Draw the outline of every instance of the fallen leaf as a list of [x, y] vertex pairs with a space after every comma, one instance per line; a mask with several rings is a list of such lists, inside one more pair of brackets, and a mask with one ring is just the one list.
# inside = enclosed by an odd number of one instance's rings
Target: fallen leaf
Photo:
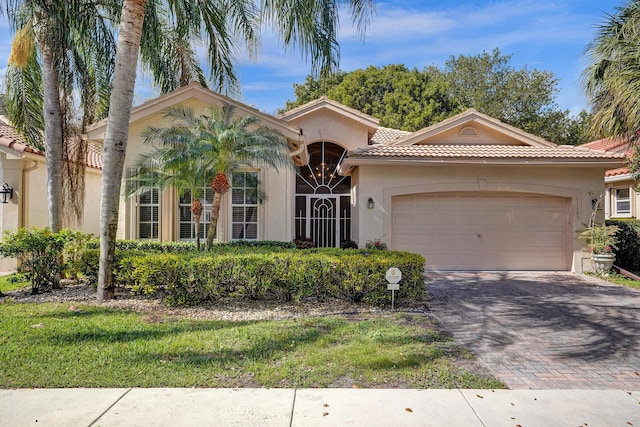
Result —
[[517, 419], [515, 417], [511, 417], [512, 421], [513, 420]]
[[358, 389], [359, 387], [355, 384], [353, 385], [352, 386], [353, 389]]
[[329, 407], [330, 405], [326, 403], [325, 404], [324, 402], [323, 407]]
[[408, 412], [412, 413], [414, 411], [410, 408], [405, 408], [405, 411]]
[[627, 422], [628, 425], [633, 426], [633, 424], [631, 422]]
[[479, 398], [482, 399], [485, 398], [481, 395], [475, 395]]
[[510, 402], [511, 406], [515, 406], [515, 405], [512, 401], [511, 404]]
[[44, 324], [42, 323], [38, 323], [40, 324], [31, 325], [31, 328], [43, 328], [44, 326]]
[[329, 413], [328, 412], [324, 412], [323, 415], [323, 417], [329, 415]]

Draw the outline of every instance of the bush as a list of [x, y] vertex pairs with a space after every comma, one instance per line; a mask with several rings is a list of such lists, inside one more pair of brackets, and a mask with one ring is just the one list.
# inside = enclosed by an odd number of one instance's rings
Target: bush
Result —
[[[129, 288], [138, 293], [160, 297], [169, 305], [198, 305], [226, 298], [244, 298], [253, 300], [296, 301], [309, 298], [321, 301], [331, 297], [381, 306], [390, 305], [392, 295], [386, 288], [385, 271], [392, 266], [400, 268], [404, 275], [397, 298], [417, 299], [424, 296], [424, 258], [418, 255], [400, 252], [376, 251], [370, 255], [365, 250], [315, 249], [306, 251], [288, 250], [262, 253], [237, 247], [235, 251], [213, 255], [202, 253], [179, 254], [165, 253], [144, 254], [140, 252], [116, 251], [116, 283]], [[97, 255], [86, 250], [82, 260], [97, 262]], [[84, 266], [85, 275], [98, 268]]]
[[[198, 252], [194, 242], [163, 242], [151, 240], [118, 240], [116, 243], [116, 250], [135, 250], [148, 252], [171, 253], [181, 253]], [[265, 240], [255, 241], [238, 240], [238, 241], [223, 242], [214, 244], [210, 252], [217, 252], [239, 248], [247, 247], [252, 248], [279, 249], [290, 249], [295, 248], [294, 242], [274, 241], [269, 241]], [[87, 244], [87, 248], [92, 249], [99, 249], [99, 240], [95, 239]]]
[[309, 238], [304, 237], [300, 237], [293, 240], [294, 246], [298, 249], [310, 249], [315, 247], [315, 243]]
[[618, 226], [619, 230], [616, 237], [618, 238], [617, 249], [614, 251], [616, 255], [616, 260], [615, 264], [627, 270], [636, 272], [640, 272], [640, 220], [608, 220], [605, 224]]
[[21, 228], [17, 232], [5, 231], [3, 241], [0, 245], [0, 254], [5, 257], [16, 257], [19, 263], [19, 269], [28, 275], [31, 283], [31, 293], [35, 294], [53, 289], [59, 288], [60, 276], [63, 270], [62, 257], [66, 237], [60, 233], [53, 233], [47, 228], [35, 228], [29, 229]]

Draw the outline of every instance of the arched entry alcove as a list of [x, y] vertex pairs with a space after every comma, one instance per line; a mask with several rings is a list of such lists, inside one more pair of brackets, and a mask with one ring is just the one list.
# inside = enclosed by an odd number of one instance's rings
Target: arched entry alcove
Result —
[[339, 247], [341, 242], [351, 239], [351, 178], [338, 175], [336, 169], [346, 154], [344, 148], [329, 142], [319, 142], [308, 145], [309, 163], [301, 168], [296, 175], [295, 226], [295, 238], [310, 238], [314, 243], [316, 247]]

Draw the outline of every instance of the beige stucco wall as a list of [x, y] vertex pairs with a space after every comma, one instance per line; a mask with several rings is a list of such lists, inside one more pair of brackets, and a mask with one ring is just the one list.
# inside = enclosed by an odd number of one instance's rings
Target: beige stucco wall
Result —
[[[354, 215], [358, 215], [359, 231], [358, 241], [361, 246], [368, 240], [380, 239], [391, 245], [391, 217], [392, 197], [404, 194], [439, 192], [509, 192], [543, 194], [565, 197], [572, 200], [574, 242], [573, 251], [572, 270], [580, 272], [589, 264], [589, 254], [583, 251], [582, 242], [576, 239], [577, 232], [588, 222], [591, 211], [591, 194], [601, 194], [604, 189], [604, 170], [575, 167], [538, 167], [529, 165], [507, 166], [446, 165], [400, 166], [367, 165], [358, 167], [358, 185], [356, 196]], [[368, 197], [374, 198], [375, 209], [366, 209]]]
[[[291, 195], [293, 191], [293, 169], [282, 168], [278, 171], [272, 169], [260, 168], [259, 172], [267, 198], [259, 208], [259, 239], [270, 240], [292, 240], [293, 224], [292, 216], [293, 208]], [[171, 125], [170, 121], [164, 118], [162, 112], [158, 112], [132, 124], [129, 131], [129, 138], [127, 148], [125, 167], [133, 167], [139, 155], [153, 148], [143, 142], [142, 133], [148, 126], [167, 127]], [[178, 240], [178, 199], [175, 190], [169, 189], [161, 194], [160, 227], [160, 241]], [[137, 239], [135, 199], [123, 199], [120, 208], [120, 221], [118, 231], [118, 238]], [[231, 228], [229, 223], [231, 216], [231, 207], [230, 198], [226, 194], [222, 200], [221, 213], [218, 230], [219, 234], [218, 241], [226, 241], [231, 239]], [[183, 100], [182, 105], [192, 108], [196, 115], [203, 114], [211, 104], [198, 99], [192, 99]]]
[[[6, 204], [0, 204], [1, 218], [1, 232], [8, 231], [15, 231], [22, 227], [48, 227], [47, 177], [45, 160], [43, 156], [32, 155], [22, 158], [2, 153], [0, 157], [2, 163], [0, 185], [6, 181], [14, 190], [13, 198]], [[85, 195], [84, 218], [79, 230], [99, 236], [99, 225], [101, 170], [87, 169], [85, 177]], [[16, 265], [15, 259], [1, 259], [0, 260], [0, 271], [12, 271]]]
[[328, 109], [324, 109], [290, 121], [290, 123], [303, 129], [305, 142], [308, 144], [321, 141], [330, 142], [340, 145], [348, 151], [361, 147], [367, 146], [368, 140], [368, 130], [366, 126], [353, 120]]

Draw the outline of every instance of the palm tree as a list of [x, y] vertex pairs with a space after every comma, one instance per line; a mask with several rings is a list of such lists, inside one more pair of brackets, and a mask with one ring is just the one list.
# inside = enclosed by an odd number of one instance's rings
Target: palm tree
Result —
[[219, 107], [209, 107], [205, 114], [196, 116], [191, 109], [180, 106], [173, 107], [165, 110], [165, 117], [171, 120], [172, 126], [168, 128], [148, 127], [143, 134], [145, 143], [151, 143], [158, 147], [150, 152], [140, 156], [136, 165], [141, 171], [128, 181], [127, 194], [135, 194], [155, 188], [175, 187], [181, 191], [185, 189], [190, 191], [193, 198], [192, 211], [196, 225], [197, 244], [199, 249], [199, 220], [203, 209], [198, 197], [203, 183], [209, 181], [214, 194], [209, 229], [207, 235], [207, 249], [210, 249], [216, 236], [222, 196], [230, 189], [229, 177], [243, 168], [270, 167], [277, 169], [282, 166], [293, 167], [293, 163], [288, 153], [288, 144], [283, 135], [275, 130], [261, 125], [256, 117], [249, 115], [236, 115], [235, 108], [227, 103]]
[[582, 75], [582, 84], [593, 109], [592, 129], [595, 134], [601, 137], [620, 137], [636, 142], [640, 126], [640, 1], [630, 0], [623, 6], [618, 8], [616, 13], [608, 16], [604, 23], [600, 25], [594, 39], [588, 46], [586, 52], [588, 64]]
[[265, 166], [277, 169], [282, 166], [293, 167], [293, 162], [289, 155], [287, 142], [283, 135], [274, 129], [259, 125], [259, 121], [256, 117], [249, 115], [240, 116], [235, 114], [235, 108], [228, 104], [224, 104], [220, 107], [213, 107], [208, 110], [208, 114], [195, 118], [187, 109], [184, 117], [190, 120], [192, 125], [196, 125], [194, 135], [199, 142], [195, 147], [194, 155], [203, 158], [208, 169], [214, 172], [215, 176], [210, 185], [215, 194], [212, 205], [211, 216], [211, 221], [207, 235], [207, 249], [210, 249], [217, 234], [217, 227], [222, 197], [230, 188], [229, 177], [244, 167], [254, 168]]
[[[57, 231], [63, 226], [63, 205], [76, 216], [76, 221], [81, 221], [84, 190], [84, 160], [81, 155], [87, 151], [79, 150], [77, 140], [72, 144], [73, 136], [82, 130], [72, 124], [75, 113], [73, 97], [76, 90], [82, 94], [83, 124], [95, 121], [100, 112], [97, 106], [105, 97], [112, 68], [110, 59], [115, 55], [115, 41], [112, 27], [104, 21], [104, 6], [74, 0], [56, 3], [50, 0], [7, 1], [7, 11], [12, 28], [16, 33], [9, 62], [10, 68], [7, 74], [8, 110], [10, 119], [32, 145], [45, 151], [47, 174], [47, 188], [50, 229]], [[69, 191], [63, 191], [63, 186], [70, 186]]]
[[143, 143], [155, 145], [154, 149], [139, 156], [134, 167], [136, 172], [127, 178], [125, 192], [127, 196], [139, 195], [154, 189], [164, 190], [169, 187], [175, 188], [180, 195], [189, 192], [192, 198], [191, 209], [195, 225], [196, 247], [200, 251], [200, 223], [203, 207], [200, 199], [202, 191], [203, 184], [215, 177], [202, 158], [194, 155], [193, 145], [198, 143], [193, 134], [193, 130], [184, 126], [184, 115], [181, 109], [172, 108], [165, 111], [164, 117], [172, 121], [173, 126], [168, 128], [147, 127], [143, 132]]
[[[201, 0], [178, 0], [169, 3], [177, 28], [191, 28], [196, 33], [204, 33], [207, 41], [209, 66], [218, 88], [230, 87], [236, 80], [233, 65], [236, 44], [241, 37], [250, 54], [254, 54], [258, 38], [259, 24], [271, 25], [282, 38], [283, 45], [300, 47], [304, 56], [310, 59], [314, 70], [328, 73], [337, 70], [339, 52], [337, 40], [338, 8], [341, 4], [348, 4], [359, 30], [363, 33], [373, 9], [373, 0], [262, 0], [258, 10], [253, 0], [227, 0], [216, 2]], [[145, 20], [145, 12], [158, 4], [160, 0], [123, 0], [115, 67], [111, 88], [110, 107], [103, 149], [103, 171], [100, 226], [100, 266], [97, 295], [99, 301], [112, 298], [114, 293], [113, 270], [120, 194], [136, 74], [136, 67]]]

